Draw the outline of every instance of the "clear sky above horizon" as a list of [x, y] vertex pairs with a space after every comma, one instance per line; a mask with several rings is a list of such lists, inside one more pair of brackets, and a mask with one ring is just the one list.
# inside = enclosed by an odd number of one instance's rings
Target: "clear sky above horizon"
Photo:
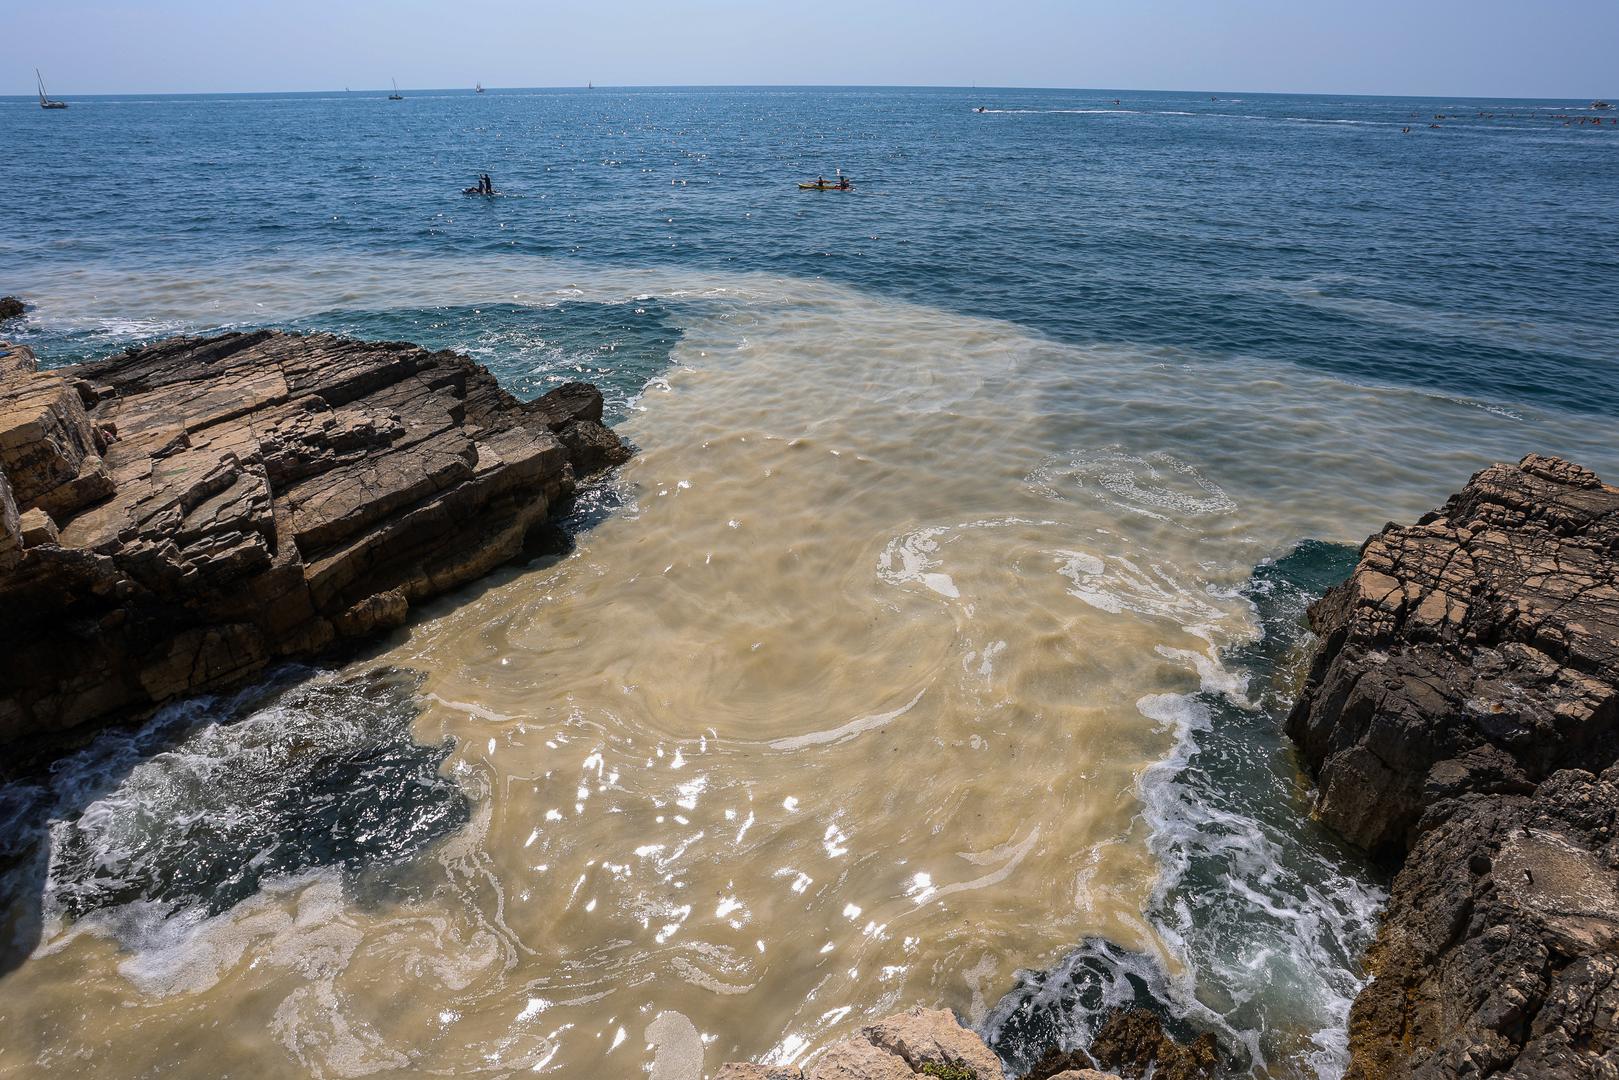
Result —
[[695, 0], [598, 0], [589, 4], [506, 0], [253, 0], [237, 3], [208, 0], [63, 0], [31, 4], [10, 0], [0, 6], [1, 93], [32, 93], [34, 66], [42, 68], [52, 94], [263, 91], [385, 87], [395, 77], [401, 87], [514, 86], [783, 84], [1028, 86], [1568, 98], [1619, 96], [1619, 0], [1366, 0], [1328, 4], [1280, 0], [852, 0]]

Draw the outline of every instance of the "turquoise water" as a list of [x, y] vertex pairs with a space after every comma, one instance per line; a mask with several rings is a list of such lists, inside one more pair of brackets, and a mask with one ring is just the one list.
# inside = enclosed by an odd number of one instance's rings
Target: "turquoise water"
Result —
[[[270, 324], [466, 350], [523, 398], [575, 377], [603, 385], [610, 419], [649, 443], [636, 487], [598, 494], [583, 520], [619, 522], [601, 580], [656, 578], [707, 538], [703, 517], [764, 533], [728, 592], [698, 597], [668, 637], [699, 642], [737, 611], [779, 613], [796, 650], [898, 684], [931, 639], [977, 648], [917, 684], [942, 698], [960, 671], [1009, 689], [940, 729], [994, 746], [939, 843], [1006, 866], [946, 888], [985, 927], [982, 939], [933, 925], [935, 906], [894, 916], [928, 945], [903, 959], [904, 1001], [864, 967], [813, 1005], [781, 969], [734, 963], [747, 997], [708, 996], [645, 941], [633, 952], [643, 983], [618, 977], [616, 930], [563, 965], [549, 953], [549, 927], [494, 922], [537, 959], [447, 1010], [491, 1026], [529, 981], [578, 970], [612, 988], [614, 1016], [683, 1008], [730, 1054], [793, 1059], [877, 1010], [924, 1000], [961, 1007], [1014, 1066], [1028, 1064], [1051, 1039], [1081, 1046], [1105, 1006], [1142, 1000], [1188, 1031], [1208, 1028], [1255, 1075], [1336, 1077], [1344, 1065], [1344, 1022], [1381, 896], [1377, 875], [1315, 824], [1281, 730], [1308, 602], [1348, 571], [1356, 542], [1385, 521], [1424, 513], [1486, 461], [1550, 450], [1618, 474], [1613, 282], [1619, 281], [1619, 128], [1578, 103], [1060, 91], [854, 88], [439, 92], [75, 99], [65, 113], [0, 99], [0, 290], [38, 303], [8, 334], [59, 365], [171, 333]], [[421, 721], [405, 680], [297, 691], [246, 710], [206, 701], [172, 709], [168, 728], [110, 741], [39, 788], [0, 789], [0, 817], [55, 836], [22, 880], [50, 914], [96, 911], [133, 969], [194, 962], [181, 930], [282, 897], [280, 879], [341, 868], [344, 887], [396, 896], [366, 874], [432, 877], [432, 845], [517, 857], [484, 819], [524, 809], [506, 781], [536, 766], [528, 757], [478, 759], [490, 716], [528, 706], [522, 688], [583, 681], [571, 655], [502, 644], [535, 667], [482, 677], [483, 636], [562, 618], [535, 598], [579, 588], [536, 571], [461, 609], [470, 630], [427, 630], [415, 656], [439, 689], [472, 683], [477, 722]], [[834, 472], [805, 471], [784, 496], [762, 484], [675, 483], [711, 445], [802, 439], [884, 465], [877, 511]], [[863, 622], [813, 618], [818, 589], [785, 570], [829, 544], [816, 528], [852, 545], [823, 559], [914, 603], [890, 653], [861, 654]], [[1052, 728], [1081, 759], [1116, 726], [1158, 735], [1159, 760], [1097, 750], [1089, 767], [1011, 760], [1013, 735], [1078, 702], [1093, 710]], [[1131, 845], [1160, 869], [1135, 903], [1136, 878], [1052, 859], [1040, 881], [1007, 876], [1050, 844]], [[726, 684], [703, 684], [701, 669], [650, 673], [701, 706], [655, 714], [694, 759]], [[929, 830], [856, 805], [874, 853], [950, 870]], [[827, 892], [749, 925], [772, 944], [855, 901], [875, 912], [896, 899], [881, 882], [853, 900]], [[48, 920], [39, 953], [8, 977], [19, 1002], [72, 962]], [[206, 1075], [208, 1056], [156, 1050], [168, 1028], [115, 1040], [128, 1061]], [[605, 1004], [569, 1018], [580, 1044], [533, 1054], [561, 1076], [586, 1066]], [[1100, 938], [1092, 914], [1120, 908], [1152, 933], [1154, 956]], [[577, 739], [617, 730], [618, 688], [605, 706], [584, 687]], [[64, 1033], [99, 1025], [65, 974], [52, 1010]], [[644, 632], [642, 595], [598, 613], [608, 634]], [[390, 825], [353, 844], [324, 822], [360, 822], [371, 804], [392, 808]], [[453, 1052], [420, 1048], [413, 1032], [395, 1041], [425, 1067], [471, 1071]], [[744, 755], [714, 786], [787, 783]], [[283, 768], [281, 728], [321, 748], [303, 772]], [[799, 192], [795, 182], [842, 168], [857, 180], [852, 193]], [[578, 818], [559, 833], [630, 844], [625, 828]], [[729, 849], [692, 856], [681, 873], [736, 875]], [[798, 706], [786, 675], [760, 691], [766, 718]], [[683, 524], [651, 508], [669, 489], [702, 508]], [[504, 196], [483, 201], [459, 193], [487, 170]], [[157, 995], [117, 983], [111, 998], [158, 1010]], [[975, 834], [976, 807], [997, 807], [1005, 833]], [[196, 778], [219, 770], [242, 781], [198, 796]], [[793, 850], [786, 831], [753, 835], [761, 853]], [[74, 1035], [37, 1036], [41, 1068]], [[827, 712], [888, 714], [855, 694]], [[507, 870], [509, 888], [571, 904]], [[1107, 800], [1121, 782], [1130, 805], [1115, 822]], [[209, 828], [167, 828], [191, 811]]]

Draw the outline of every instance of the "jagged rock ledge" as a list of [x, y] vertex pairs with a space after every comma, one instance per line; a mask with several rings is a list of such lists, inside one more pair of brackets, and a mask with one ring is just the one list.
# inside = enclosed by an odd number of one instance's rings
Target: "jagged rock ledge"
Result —
[[174, 698], [238, 684], [278, 660], [311, 656], [400, 625], [412, 605], [455, 588], [518, 556], [548, 530], [547, 518], [581, 477], [625, 460], [630, 451], [602, 423], [602, 396], [589, 384], [568, 384], [531, 403], [519, 403], [469, 358], [403, 343], [367, 343], [326, 335], [261, 331], [171, 340], [77, 367], [40, 372], [30, 350], [0, 343], [0, 701], [0, 740], [15, 761], [22, 746], [52, 742]]
[[1402, 861], [1367, 966], [1373, 978], [1351, 1010], [1349, 1078], [1499, 1076], [1525, 1080], [1619, 1076], [1619, 646], [1619, 492], [1579, 465], [1531, 454], [1516, 466], [1496, 465], [1479, 473], [1439, 511], [1410, 526], [1391, 525], [1367, 541], [1354, 574], [1310, 609], [1319, 649], [1287, 727], [1319, 783], [1318, 810], [1327, 823], [1384, 858]]

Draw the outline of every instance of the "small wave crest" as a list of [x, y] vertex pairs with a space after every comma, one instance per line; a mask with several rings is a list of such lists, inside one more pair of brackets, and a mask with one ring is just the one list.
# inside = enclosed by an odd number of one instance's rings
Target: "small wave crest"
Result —
[[1347, 573], [1355, 556], [1352, 548], [1307, 541], [1281, 560], [1260, 565], [1243, 593], [1259, 618], [1261, 636], [1218, 657], [1160, 648], [1166, 658], [1182, 660], [1199, 673], [1201, 688], [1193, 694], [1149, 694], [1136, 703], [1142, 716], [1173, 734], [1173, 750], [1139, 775], [1138, 794], [1161, 875], [1143, 912], [1166, 950], [1163, 959], [1088, 940], [1047, 972], [1020, 972], [1014, 990], [991, 1011], [982, 1029], [1013, 1071], [1024, 1071], [1051, 1045], [1070, 1050], [1087, 1045], [1102, 1017], [1117, 1007], [1143, 1005], [1164, 1015], [1172, 1032], [1214, 1031], [1239, 1068], [1261, 1077], [1282, 1062], [1298, 1062], [1324, 1080], [1340, 1076], [1347, 1063], [1347, 1017], [1363, 981], [1358, 960], [1370, 941], [1385, 894], [1363, 861], [1310, 819], [1280, 726], [1308, 637], [1301, 618], [1309, 601]]
[[[388, 667], [352, 677], [317, 676], [289, 688], [284, 680], [225, 700], [202, 698], [171, 706], [138, 731], [108, 733], [55, 767], [48, 786], [12, 790], [13, 802], [28, 796], [30, 805], [13, 813], [34, 826], [33, 842], [45, 849], [42, 880], [35, 880], [40, 860], [24, 860], [4, 883], [14, 902], [39, 905], [47, 938], [86, 928], [106, 932], [128, 948], [161, 953], [207, 920], [251, 898], [270, 883], [331, 871], [347, 884], [381, 885], [388, 872], [468, 820], [468, 801], [456, 784], [438, 772], [450, 746], [425, 747], [411, 738], [411, 724], [418, 712], [415, 674]], [[301, 668], [285, 676], [309, 678]]]

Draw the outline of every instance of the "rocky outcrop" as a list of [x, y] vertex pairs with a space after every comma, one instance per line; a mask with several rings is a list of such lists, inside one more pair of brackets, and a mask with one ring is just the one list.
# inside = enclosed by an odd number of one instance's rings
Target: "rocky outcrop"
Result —
[[1354, 575], [1310, 609], [1320, 644], [1289, 728], [1319, 784], [1318, 806], [1325, 821], [1380, 855], [1402, 861], [1367, 967], [1373, 979], [1352, 1007], [1349, 1078], [1499, 1076], [1521, 1079], [1619, 1077], [1619, 640], [1619, 492], [1579, 465], [1532, 455], [1479, 473], [1439, 511], [1410, 526], [1390, 526], [1367, 542]]
[[57, 733], [240, 681], [279, 659], [307, 656], [402, 624], [410, 608], [520, 555], [580, 476], [623, 460], [629, 452], [601, 422], [601, 395], [585, 384], [572, 384], [525, 405], [502, 390], [488, 372], [464, 357], [410, 345], [264, 331], [168, 341], [80, 367], [38, 372], [28, 350], [0, 346], [0, 639], [0, 744]]
[[1003, 1073], [999, 1061], [978, 1036], [962, 1027], [950, 1011], [914, 1008], [861, 1029], [858, 1035], [831, 1044], [806, 1068], [735, 1063], [723, 1066], [714, 1080], [908, 1080], [919, 1075], [947, 1080], [1001, 1080]]
[[1373, 980], [1354, 1003], [1350, 1018], [1351, 1078], [1499, 1076], [1522, 1080], [1595, 1080], [1619, 1075], [1619, 770], [1611, 767], [1599, 777], [1578, 769], [1558, 772], [1527, 795], [1470, 795], [1437, 803], [1424, 818], [1421, 835], [1395, 882], [1377, 939], [1366, 958]]
[[23, 300], [13, 296], [0, 296], [0, 322], [22, 316], [26, 310]]
[[1319, 782], [1319, 811], [1327, 823], [1374, 853], [1397, 858], [1410, 847], [1418, 820], [1434, 801], [1468, 792], [1525, 793], [1558, 769], [1612, 762], [1619, 751], [1619, 490], [1603, 485], [1589, 470], [1552, 458], [1529, 456], [1517, 466], [1496, 465], [1479, 473], [1439, 511], [1410, 526], [1390, 526], [1366, 542], [1354, 575], [1311, 608], [1310, 620], [1322, 642], [1287, 728]]

